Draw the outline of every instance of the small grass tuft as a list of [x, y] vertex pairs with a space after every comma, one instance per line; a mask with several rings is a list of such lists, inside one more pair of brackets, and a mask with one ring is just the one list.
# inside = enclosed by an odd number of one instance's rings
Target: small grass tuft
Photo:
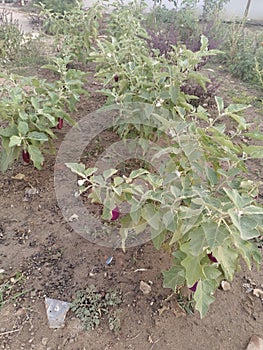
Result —
[[76, 298], [71, 305], [71, 309], [77, 318], [79, 318], [82, 322], [84, 330], [92, 330], [96, 328], [104, 317], [107, 316], [109, 327], [111, 331], [117, 332], [120, 328], [120, 320], [117, 314], [114, 310], [114, 307], [120, 304], [121, 302], [120, 294], [116, 291], [109, 290], [108, 292], [96, 290], [95, 286], [92, 285], [84, 290], [78, 291]]

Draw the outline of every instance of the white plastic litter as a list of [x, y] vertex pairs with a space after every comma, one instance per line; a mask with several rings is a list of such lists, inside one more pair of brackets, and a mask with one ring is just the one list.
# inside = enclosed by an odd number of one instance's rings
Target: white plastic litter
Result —
[[63, 328], [65, 324], [65, 320], [66, 314], [68, 311], [70, 307], [70, 303], [63, 301], [58, 300], [49, 298], [46, 297], [45, 300], [46, 310], [49, 324], [49, 328]]

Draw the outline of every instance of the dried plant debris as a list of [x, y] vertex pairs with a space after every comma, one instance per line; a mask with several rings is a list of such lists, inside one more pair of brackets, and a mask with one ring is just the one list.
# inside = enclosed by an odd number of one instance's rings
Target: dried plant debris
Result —
[[263, 284], [259, 284], [247, 277], [244, 277], [244, 282], [242, 285], [243, 289], [244, 288], [246, 293], [251, 293], [255, 296], [259, 298], [263, 301]]

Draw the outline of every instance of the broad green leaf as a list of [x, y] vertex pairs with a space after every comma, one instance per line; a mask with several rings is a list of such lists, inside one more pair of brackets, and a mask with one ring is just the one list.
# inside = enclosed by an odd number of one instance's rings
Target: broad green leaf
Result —
[[120, 197], [122, 193], [122, 187], [117, 187], [111, 186], [112, 190], [116, 193], [118, 197]]
[[118, 172], [118, 170], [114, 169], [108, 169], [104, 171], [103, 174], [104, 179], [106, 180], [108, 179]]
[[195, 217], [199, 217], [203, 209], [202, 207], [197, 209], [194, 209], [190, 207], [182, 206], [180, 208], [180, 218], [185, 220], [186, 219], [193, 219]]
[[202, 33], [200, 41], [201, 43], [200, 51], [207, 51], [208, 49], [208, 38], [204, 35]]
[[1, 172], [5, 172], [13, 161], [18, 158], [18, 153], [19, 155], [20, 149], [18, 148], [9, 148], [8, 146], [8, 149], [2, 149], [0, 153], [0, 170]]
[[248, 215], [243, 215], [243, 213], [241, 210], [238, 212], [232, 209], [231, 208], [228, 212], [233, 223], [235, 227], [239, 230], [241, 238], [244, 240], [248, 240], [259, 236], [260, 235], [257, 229], [258, 224], [257, 216], [255, 217], [251, 217]]
[[89, 168], [85, 169], [84, 173], [86, 177], [89, 177], [95, 173], [98, 169], [96, 168]]
[[39, 141], [47, 141], [49, 140], [48, 136], [45, 133], [35, 131], [28, 133], [27, 138], [27, 139]]
[[191, 249], [191, 253], [195, 256], [199, 256], [200, 255], [208, 248], [208, 244], [206, 238], [205, 233], [202, 226], [201, 226], [189, 232], [190, 244]]
[[65, 163], [66, 166], [74, 173], [82, 177], [82, 178], [86, 178], [85, 169], [85, 165], [81, 163]]
[[141, 168], [141, 169], [134, 170], [131, 172], [129, 177], [132, 179], [134, 179], [142, 175], [147, 174], [150, 172], [146, 170]]
[[252, 215], [262, 215], [262, 221], [263, 219], [263, 207], [251, 205], [251, 206], [246, 207], [242, 209], [244, 216], [245, 214]]
[[224, 273], [226, 279], [228, 280], [232, 280], [237, 267], [238, 259], [238, 254], [235, 249], [233, 249], [225, 245], [226, 246], [220, 246], [216, 248], [213, 250], [213, 254], [218, 261], [220, 263]]
[[247, 128], [247, 124], [245, 118], [237, 114], [233, 113], [227, 113], [227, 115], [236, 121], [243, 130], [246, 130]]
[[177, 287], [182, 286], [185, 282], [184, 271], [181, 267], [173, 266], [170, 270], [161, 272], [163, 273], [164, 280], [163, 283], [164, 288], [171, 288], [175, 293], [177, 289]]
[[212, 250], [216, 247], [221, 245], [225, 239], [229, 236], [229, 232], [228, 231], [224, 226], [220, 225], [220, 226], [217, 224], [213, 222], [206, 222], [208, 223], [203, 223], [202, 226], [206, 239], [206, 241], [210, 249]]
[[215, 170], [209, 167], [207, 167], [205, 168], [206, 174], [210, 184], [212, 187], [218, 184], [218, 176], [216, 171], [213, 171]]
[[210, 304], [215, 300], [215, 297], [212, 295], [216, 287], [214, 282], [207, 280], [201, 281], [203, 280], [199, 281], [198, 282], [197, 288], [194, 294], [194, 299], [196, 302], [195, 308], [199, 311], [201, 318], [203, 318], [207, 312]]
[[38, 111], [39, 109], [39, 102], [37, 98], [33, 96], [32, 96], [30, 100], [33, 107], [34, 107], [35, 111]]
[[28, 147], [28, 151], [30, 155], [30, 159], [32, 160], [35, 167], [40, 170], [43, 164], [44, 160], [44, 158], [40, 149], [39, 148], [32, 145], [29, 145]]
[[225, 109], [225, 113], [236, 113], [241, 112], [249, 108], [250, 107], [249, 105], [241, 104], [231, 104]]
[[124, 179], [121, 177], [117, 176], [116, 178], [115, 176], [113, 182], [114, 180], [114, 186], [116, 186], [116, 187], [120, 185], [124, 182]]
[[263, 158], [263, 146], [250, 145], [248, 146], [244, 145], [243, 147], [243, 151], [252, 158], [259, 158], [259, 159]]
[[147, 179], [152, 187], [153, 187], [154, 191], [157, 188], [161, 187], [163, 182], [163, 180], [161, 176], [154, 174], [149, 173], [148, 175], [147, 173]]
[[130, 216], [132, 220], [135, 224], [136, 225], [138, 224], [141, 218], [141, 208], [139, 208], [135, 210], [131, 207], [130, 214]]
[[237, 190], [235, 189], [231, 189], [223, 188], [225, 192], [229, 198], [234, 204], [236, 207], [241, 209], [242, 208], [245, 206], [249, 205], [252, 201], [252, 199], [250, 198], [241, 197]]
[[190, 287], [194, 285], [196, 281], [204, 277], [202, 268], [199, 261], [198, 257], [190, 255], [181, 262], [181, 264], [185, 269], [185, 273], [187, 285]]
[[10, 139], [9, 146], [10, 148], [16, 146], [21, 146], [22, 138], [19, 136], [13, 135], [13, 137], [12, 135]]
[[19, 121], [18, 125], [18, 129], [19, 133], [23, 136], [26, 135], [29, 129], [28, 127], [28, 123], [23, 121]]
[[[249, 269], [253, 268], [252, 267], [252, 259], [256, 261], [258, 265], [261, 263], [262, 257], [260, 253], [256, 243], [251, 241], [246, 241], [242, 239], [236, 229], [233, 228], [231, 231], [232, 231], [232, 235], [231, 236], [233, 240], [233, 242], [236, 248], [246, 263]], [[258, 260], [258, 256], [260, 256], [259, 262]]]
[[162, 216], [162, 219], [163, 223], [167, 230], [172, 231], [170, 232], [175, 232], [177, 228], [177, 214], [176, 214], [169, 210]]
[[142, 217], [146, 220], [148, 224], [156, 230], [158, 230], [160, 225], [160, 217], [153, 204], [146, 204], [142, 209]]
[[263, 141], [263, 133], [255, 132], [248, 132], [243, 135], [247, 137], [248, 137], [254, 140], [256, 140]]
[[6, 137], [9, 138], [14, 135], [17, 135], [18, 133], [18, 129], [16, 125], [12, 124], [10, 125], [9, 125], [5, 128], [0, 127], [0, 136]]
[[104, 199], [103, 208], [102, 219], [105, 220], [111, 220], [112, 216], [112, 211], [116, 206], [115, 199], [111, 197], [110, 196], [108, 192], [107, 191], [106, 197], [105, 201]]
[[202, 268], [200, 262], [200, 257], [193, 256], [191, 253], [190, 243], [189, 242], [182, 245], [181, 244], [180, 250], [182, 251], [186, 254], [186, 258], [181, 261], [181, 265], [185, 268], [185, 276], [188, 288], [194, 285], [196, 281], [200, 280], [200, 279], [204, 278], [204, 276]]
[[219, 269], [212, 265], [207, 265], [203, 267], [204, 275], [205, 275], [207, 280], [217, 280], [221, 275], [222, 277], [222, 273]]
[[161, 228], [161, 230], [157, 230], [151, 229], [151, 238], [155, 248], [158, 249], [160, 249], [162, 245], [166, 238], [167, 231], [165, 229]]
[[172, 85], [169, 87], [169, 91], [170, 97], [173, 103], [176, 105], [178, 104], [179, 91], [178, 87]]
[[219, 114], [221, 114], [224, 110], [224, 102], [222, 98], [217, 96], [215, 96], [215, 99], [217, 107]]

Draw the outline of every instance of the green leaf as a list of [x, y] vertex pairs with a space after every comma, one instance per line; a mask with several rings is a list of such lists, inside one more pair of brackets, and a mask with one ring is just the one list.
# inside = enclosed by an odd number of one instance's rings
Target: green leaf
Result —
[[40, 149], [32, 145], [29, 145], [28, 148], [27, 148], [30, 155], [30, 158], [33, 162], [35, 167], [40, 170], [43, 164], [44, 160], [44, 158]]
[[175, 232], [177, 228], [177, 214], [176, 214], [169, 210], [169, 211], [166, 212], [162, 217], [163, 224], [165, 225], [166, 229], [172, 232]]
[[221, 275], [222, 277], [222, 272], [216, 267], [211, 265], [207, 265], [203, 267], [204, 272], [204, 276], [205, 274], [207, 280], [217, 280]]
[[243, 215], [243, 211], [239, 210], [241, 211], [238, 212], [232, 209], [231, 208], [228, 212], [233, 223], [235, 227], [239, 230], [241, 238], [244, 240], [248, 240], [259, 236], [260, 235], [257, 229], [258, 224], [261, 216], [251, 217], [247, 215]]
[[218, 184], [218, 177], [217, 172], [212, 169], [213, 168], [207, 167], [205, 168], [206, 174], [210, 184], [212, 187]]
[[208, 49], [208, 38], [204, 35], [202, 33], [201, 38], [200, 43], [201, 41], [201, 46], [200, 51], [207, 51]]
[[[262, 256], [261, 255], [258, 248], [256, 243], [254, 242], [242, 240], [236, 229], [232, 229], [232, 236], [233, 242], [238, 251], [246, 263], [249, 269], [251, 269], [252, 265], [252, 259], [255, 260], [258, 265], [261, 263]], [[258, 254], [260, 257], [259, 262], [258, 259]]]
[[234, 276], [235, 271], [237, 267], [238, 258], [238, 254], [235, 249], [233, 249], [225, 245], [226, 246], [220, 246], [216, 248], [213, 250], [213, 254], [218, 261], [220, 263], [223, 270], [225, 276], [227, 280], [232, 280]]
[[241, 112], [245, 110], [249, 107], [249, 105], [241, 104], [231, 104], [225, 109], [225, 113], [237, 113]]
[[211, 250], [212, 250], [216, 247], [221, 245], [225, 239], [229, 236], [229, 232], [224, 226], [216, 224], [217, 223], [211, 222], [206, 222], [208, 223], [203, 223], [202, 226], [206, 238], [206, 242], [207, 242]]
[[223, 188], [225, 192], [229, 198], [235, 205], [236, 207], [240, 209], [250, 204], [252, 200], [251, 198], [241, 197], [237, 190], [235, 189], [231, 189]]
[[252, 158], [260, 159], [263, 158], [263, 146], [250, 145], [248, 146], [244, 145], [243, 147], [243, 151]]
[[41, 141], [45, 142], [49, 140], [48, 136], [45, 133], [35, 131], [28, 133], [27, 138], [27, 139], [39, 141], [41, 142]]
[[181, 265], [185, 268], [185, 276], [188, 288], [194, 285], [196, 281], [200, 280], [200, 279], [204, 278], [204, 276], [202, 268], [200, 262], [200, 257], [192, 256], [190, 246], [189, 242], [180, 246], [180, 250], [187, 254], [186, 258], [181, 261]]
[[215, 96], [215, 99], [217, 107], [219, 114], [221, 114], [224, 110], [224, 102], [222, 98], [217, 96]]
[[244, 118], [244, 117], [237, 115], [239, 114], [231, 113], [227, 113], [227, 115], [236, 121], [243, 130], [247, 129], [247, 124], [245, 119]]
[[118, 170], [114, 169], [108, 169], [103, 172], [103, 176], [105, 180], [109, 179], [110, 177], [118, 172]]
[[85, 169], [84, 173], [86, 177], [89, 177], [95, 173], [98, 169], [96, 168], [89, 168]]
[[65, 163], [66, 166], [74, 173], [82, 177], [82, 178], [86, 178], [85, 169], [85, 165], [81, 163]]
[[154, 230], [152, 227], [151, 232], [151, 238], [153, 242], [154, 246], [157, 250], [161, 248], [162, 245], [165, 240], [167, 232], [165, 229], [161, 228], [161, 230]]
[[18, 125], [18, 129], [19, 133], [23, 136], [27, 134], [28, 130], [29, 130], [28, 125], [27, 123], [23, 121], [19, 121]]
[[164, 288], [171, 288], [175, 293], [176, 291], [178, 286], [182, 286], [185, 282], [184, 272], [182, 268], [177, 266], [173, 266], [170, 270], [161, 272], [163, 273], [164, 280], [163, 283]]
[[134, 170], [131, 172], [129, 178], [134, 179], [142, 175], [147, 174], [150, 172], [144, 169], [140, 168], [141, 169]]
[[13, 137], [12, 135], [10, 139], [9, 146], [10, 148], [16, 146], [21, 146], [22, 138], [19, 136], [13, 135]]
[[196, 308], [199, 312], [202, 319], [206, 314], [208, 310], [209, 306], [215, 299], [213, 295], [211, 294], [213, 293], [215, 289], [215, 285], [216, 284], [211, 281], [207, 280], [201, 281], [203, 280], [199, 281], [198, 282], [197, 288], [194, 294], [194, 299], [196, 302]]
[[242, 210], [244, 215], [248, 214], [249, 215], [262, 215], [262, 221], [263, 219], [263, 207], [251, 205], [251, 206], [246, 207]]
[[37, 111], [39, 110], [39, 102], [37, 98], [33, 96], [32, 96], [30, 100], [32, 105], [33, 105], [33, 106], [36, 112]]
[[156, 230], [160, 229], [159, 228], [160, 222], [160, 218], [158, 213], [155, 208], [153, 204], [146, 204], [142, 209], [142, 217], [146, 220], [148, 224]]
[[263, 141], [263, 133], [255, 132], [248, 132], [244, 134], [245, 137], [249, 137], [254, 140]]
[[113, 182], [114, 180], [114, 186], [116, 187], [120, 185], [124, 182], [124, 179], [121, 177], [117, 176], [116, 178], [115, 176]]
[[18, 148], [8, 148], [7, 150], [3, 149], [1, 150], [0, 155], [0, 170], [1, 172], [5, 172], [13, 161], [18, 158], [18, 153], [19, 155], [20, 149]]
[[179, 95], [179, 88], [176, 86], [171, 85], [169, 88], [169, 91], [170, 97], [172, 101], [176, 106], [178, 101]]
[[206, 238], [205, 233], [202, 226], [201, 226], [189, 232], [190, 244], [191, 249], [191, 253], [195, 256], [199, 256], [200, 255], [208, 248], [208, 244]]

